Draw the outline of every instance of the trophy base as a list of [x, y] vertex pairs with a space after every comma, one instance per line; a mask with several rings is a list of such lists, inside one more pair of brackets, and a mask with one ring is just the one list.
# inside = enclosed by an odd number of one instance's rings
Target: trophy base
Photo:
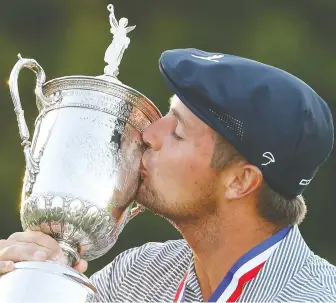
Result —
[[89, 279], [80, 273], [67, 266], [62, 265], [50, 262], [20, 262], [15, 264], [15, 269], [7, 274], [0, 276], [0, 297], [1, 303], [14, 302], [26, 303], [37, 302], [67, 302], [71, 303], [75, 302], [82, 303], [93, 302], [96, 291], [95, 287], [91, 284]]

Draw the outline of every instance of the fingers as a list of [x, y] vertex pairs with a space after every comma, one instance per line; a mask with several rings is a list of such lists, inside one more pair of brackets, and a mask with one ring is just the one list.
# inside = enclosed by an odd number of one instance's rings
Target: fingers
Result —
[[88, 265], [87, 261], [86, 261], [82, 259], [74, 266], [74, 269], [82, 273], [84, 273], [87, 269]]
[[0, 242], [0, 251], [3, 247], [4, 248], [8, 246], [14, 244], [14, 241], [7, 240], [1, 239]]
[[[0, 240], [0, 274], [13, 270], [15, 262], [26, 261], [42, 261], [51, 260], [61, 264], [67, 264], [67, 260], [58, 242], [49, 235], [35, 231], [28, 231], [24, 232], [13, 233], [7, 240]], [[73, 268], [80, 272], [85, 272], [87, 269], [88, 263], [84, 260], [80, 260]]]
[[[8, 239], [8, 241], [12, 241], [29, 243], [33, 243], [38, 245], [51, 251], [52, 251], [52, 257], [56, 257], [60, 255], [61, 254], [61, 250], [60, 246], [56, 240], [51, 237], [51, 236], [41, 232], [35, 231], [28, 231], [24, 232], [18, 232], [11, 235]], [[0, 245], [0, 250], [1, 248], [1, 243]]]
[[11, 245], [0, 250], [0, 261], [7, 261], [9, 260], [13, 262], [28, 261], [43, 261], [47, 260], [48, 255], [48, 251], [45, 249], [41, 249], [41, 247], [35, 244], [31, 243], [24, 245], [23, 244]]
[[14, 262], [10, 261], [0, 261], [0, 275], [3, 274], [4, 274], [13, 270], [14, 268]]
[[15, 262], [26, 261], [44, 261], [48, 259], [53, 260], [61, 257], [63, 254], [59, 245], [56, 240], [55, 240], [48, 235], [41, 232], [34, 231], [28, 231], [24, 232], [20, 232], [12, 234], [7, 240], [0, 240], [0, 261], [11, 261]]

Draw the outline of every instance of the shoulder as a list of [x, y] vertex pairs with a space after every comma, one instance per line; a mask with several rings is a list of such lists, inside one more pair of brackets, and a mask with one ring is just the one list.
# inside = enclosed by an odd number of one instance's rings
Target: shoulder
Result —
[[312, 281], [319, 285], [326, 295], [332, 295], [334, 300], [336, 301], [336, 267], [330, 263], [326, 260], [316, 255], [314, 255], [311, 259], [308, 265], [307, 271], [309, 272]]
[[110, 263], [101, 270], [92, 275], [90, 279], [97, 289], [98, 291], [98, 301], [113, 301], [117, 291], [124, 280], [131, 274], [134, 276], [142, 274], [144, 269], [152, 268], [157, 270], [161, 267], [179, 260], [182, 256], [186, 256], [190, 249], [185, 240], [171, 240], [162, 243], [156, 242], [150, 242], [138, 247], [132, 248], [125, 251], [120, 254]]
[[310, 302], [336, 302], [336, 267], [324, 259], [316, 255], [312, 254], [301, 269], [292, 279], [285, 289], [282, 292], [281, 296], [283, 301]]

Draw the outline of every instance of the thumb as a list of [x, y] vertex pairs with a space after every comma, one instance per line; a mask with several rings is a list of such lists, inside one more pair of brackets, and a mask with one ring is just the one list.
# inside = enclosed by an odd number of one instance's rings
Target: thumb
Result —
[[15, 268], [14, 263], [13, 261], [0, 261], [0, 274], [4, 274], [11, 271]]
[[82, 273], [83, 273], [87, 270], [88, 266], [88, 262], [86, 260], [82, 259], [80, 259], [80, 260], [73, 268], [78, 271]]

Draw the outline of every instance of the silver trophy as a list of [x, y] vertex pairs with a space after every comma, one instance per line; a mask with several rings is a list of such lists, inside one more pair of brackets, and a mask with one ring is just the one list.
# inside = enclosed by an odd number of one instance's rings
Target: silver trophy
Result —
[[[88, 278], [70, 267], [81, 258], [89, 261], [100, 257], [112, 248], [127, 222], [143, 209], [139, 206], [133, 207], [135, 195], [139, 184], [139, 170], [144, 147], [141, 134], [151, 123], [161, 117], [159, 110], [141, 93], [121, 83], [117, 78], [119, 66], [124, 52], [131, 40], [126, 36], [135, 26], [127, 27], [128, 20], [124, 17], [117, 21], [112, 4], [108, 6], [113, 41], [106, 51], [105, 56], [106, 65], [103, 75], [95, 77], [83, 76], [71, 76], [58, 78], [45, 82], [45, 73], [39, 64], [33, 59], [19, 58], [10, 75], [9, 84], [17, 118], [26, 163], [26, 167], [22, 191], [20, 215], [23, 230], [43, 231], [58, 241], [67, 259], [67, 265], [61, 265], [56, 260], [44, 262], [19, 262], [15, 264], [15, 270], [2, 276], [0, 280], [0, 302], [90, 302], [94, 300], [96, 290]], [[39, 114], [35, 123], [35, 130], [31, 140], [20, 101], [17, 81], [20, 70], [25, 67], [36, 73], [37, 81], [35, 91]]]

